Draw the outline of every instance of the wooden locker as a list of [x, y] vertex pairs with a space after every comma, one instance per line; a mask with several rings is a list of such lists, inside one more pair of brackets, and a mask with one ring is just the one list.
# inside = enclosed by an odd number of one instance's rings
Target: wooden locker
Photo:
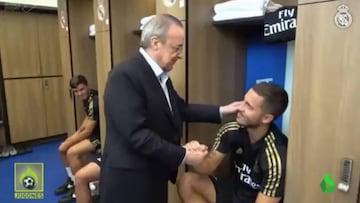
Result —
[[[360, 17], [359, 12], [360, 2], [356, 0], [346, 0], [342, 1], [333, 1], [308, 5], [303, 5], [298, 7], [297, 29], [295, 47], [293, 82], [287, 165], [285, 203], [302, 203], [306, 202], [327, 203], [346, 203], [355, 202], [359, 192], [360, 160], [360, 125], [357, 124], [357, 120], [360, 115], [360, 110], [357, 106], [360, 102], [360, 96], [358, 92], [360, 85], [359, 75], [360, 53]], [[348, 157], [354, 161], [350, 189], [347, 193], [335, 189], [332, 193], [323, 193], [320, 184], [325, 174], [330, 173], [336, 185], [340, 182], [340, 162], [343, 157]], [[352, 16], [352, 24], [347, 29], [339, 29], [334, 22], [338, 7], [344, 3], [350, 8], [349, 12]]]
[[70, 135], [75, 131], [76, 127], [75, 111], [74, 100], [73, 94], [69, 86], [69, 82], [72, 77], [72, 72], [71, 51], [69, 33], [68, 19], [67, 4], [67, 0], [58, 0], [58, 18], [59, 40], [60, 46], [61, 64], [63, 79], [64, 88], [63, 89], [65, 97], [65, 106], [63, 112], [66, 116], [66, 120], [67, 132]]
[[108, 31], [104, 31], [100, 32], [96, 32], [96, 45], [97, 53], [96, 58], [97, 56], [96, 62], [97, 60], [97, 79], [98, 83], [99, 105], [99, 116], [101, 129], [100, 127], [101, 134], [100, 132], [101, 137], [102, 147], [104, 146], [105, 137], [106, 133], [105, 128], [106, 130], [106, 126], [104, 114], [103, 101], [104, 90], [109, 72], [110, 71], [112, 67], [111, 58], [111, 51], [110, 32]]
[[36, 14], [31, 13], [9, 12], [0, 12], [0, 44], [3, 73], [3, 77], [6, 78], [33, 77], [40, 76], [40, 63], [37, 21], [36, 18]]
[[69, 37], [69, 28], [68, 15], [67, 0], [59, 0], [57, 1], [58, 7], [58, 18], [59, 36], [62, 37]]
[[158, 14], [167, 13], [172, 15], [178, 18], [179, 20], [184, 21], [186, 20], [186, 6], [185, 4], [186, 0], [156, 0], [156, 13]]
[[75, 111], [74, 100], [74, 96], [71, 89], [69, 85], [69, 82], [72, 77], [71, 63], [70, 48], [68, 43], [68, 38], [66, 37], [60, 37], [60, 46], [61, 58], [61, 62], [63, 77], [63, 89], [65, 98], [64, 99], [65, 105], [63, 111], [63, 112], [66, 116], [66, 120], [67, 132], [70, 135], [74, 132], [76, 128]]
[[123, 1], [115, 0], [110, 0], [111, 10], [110, 12], [112, 21], [110, 27], [111, 25], [111, 34], [112, 60], [114, 65], [118, 64], [138, 52], [139, 48], [140, 38], [137, 34], [134, 34], [134, 31], [138, 31], [140, 28], [140, 22], [141, 18], [147, 16], [155, 14], [155, 0], [121, 0]]
[[66, 97], [64, 94], [64, 82], [62, 77], [53, 77], [49, 78], [42, 78], [43, 88], [44, 100], [46, 112], [47, 135], [51, 136], [52, 135], [56, 135], [63, 134], [67, 132], [66, 120], [67, 116], [64, 112], [65, 106], [65, 101]]
[[[68, 0], [58, 0], [58, 22], [60, 42], [61, 62], [63, 76], [64, 84], [64, 89], [66, 97], [65, 98], [65, 108], [64, 112], [68, 118], [66, 118], [67, 124], [67, 130], [68, 136], [75, 132], [76, 128], [76, 120], [78, 120], [76, 117], [76, 109], [74, 105], [75, 103], [75, 98], [69, 86], [69, 82], [73, 75], [72, 60], [71, 50], [70, 37], [69, 15], [68, 8]], [[81, 111], [78, 112], [81, 113]]]
[[95, 22], [96, 32], [107, 31], [108, 31], [110, 26], [109, 11], [109, 0], [94, 0], [94, 18]]
[[[89, 37], [89, 26], [94, 23], [94, 6], [92, 0], [72, 0], [67, 2], [68, 10], [69, 35], [69, 41], [71, 50], [72, 72], [74, 76], [79, 74], [83, 75], [87, 78], [89, 87], [97, 90], [97, 79], [95, 42], [94, 38]], [[83, 105], [81, 100], [75, 98], [75, 102], [76, 122], [79, 127], [83, 121], [85, 117], [85, 113], [83, 109]]]
[[71, 48], [72, 66], [74, 75], [81, 74], [87, 77], [90, 87], [96, 88], [97, 81], [96, 78], [96, 61], [95, 40], [89, 37], [89, 26], [94, 23], [93, 4], [92, 0], [72, 0], [68, 2], [70, 38]]
[[[276, 3], [286, 6], [293, 6], [298, 4], [298, 1], [301, 1], [299, 0], [273, 0], [274, 3]], [[313, 0], [315, 1], [317, 0]]]
[[8, 116], [9, 126], [11, 138], [11, 143], [15, 143], [25, 141], [46, 137], [47, 135], [47, 128], [45, 108], [43, 90], [43, 86], [42, 79], [26, 79], [6, 80], [4, 81], [6, 98]]
[[57, 16], [52, 14], [38, 14], [37, 16], [39, 45], [40, 51], [40, 56], [41, 76], [57, 76], [62, 75], [61, 62], [60, 50], [59, 41], [59, 32], [57, 24]]
[[336, 1], [334, 0], [297, 0], [299, 5], [304, 4], [314, 3], [318, 3], [330, 1]]

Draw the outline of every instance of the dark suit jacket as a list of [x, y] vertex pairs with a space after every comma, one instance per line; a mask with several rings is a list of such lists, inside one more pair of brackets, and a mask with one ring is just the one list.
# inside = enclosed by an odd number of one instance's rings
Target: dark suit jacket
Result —
[[[176, 177], [177, 169], [183, 160], [185, 153], [185, 149], [179, 146], [181, 136], [182, 122], [187, 121], [192, 122], [196, 121], [203, 122], [220, 122], [219, 107], [210, 105], [186, 104], [184, 100], [178, 96], [169, 79], [167, 85], [172, 108], [171, 112], [164, 94], [158, 79], [144, 57], [140, 53], [132, 58], [115, 67], [110, 74], [106, 86], [104, 96], [104, 103], [106, 123], [106, 136], [101, 178], [101, 186], [110, 190], [106, 184], [110, 185], [109, 181], [116, 182], [115, 178], [120, 175], [108, 168], [137, 171], [142, 177], [142, 182], [138, 183], [140, 185], [147, 181], [147, 178], [153, 182], [157, 180], [167, 180], [161, 184], [167, 184], [168, 179], [175, 181]], [[129, 200], [128, 202], [137, 202]], [[164, 193], [168, 192], [164, 189]]]

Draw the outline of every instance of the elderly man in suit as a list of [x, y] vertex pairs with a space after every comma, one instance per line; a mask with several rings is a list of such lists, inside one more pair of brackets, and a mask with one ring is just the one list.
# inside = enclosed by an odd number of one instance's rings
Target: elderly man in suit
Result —
[[194, 122], [207, 122], [220, 123], [222, 115], [236, 113], [237, 102], [224, 106], [218, 106], [195, 104], [187, 104], [177, 93], [173, 87], [168, 74], [180, 56], [184, 41], [184, 29], [182, 23], [173, 16], [166, 14], [156, 16], [144, 26], [141, 38], [141, 47], [138, 54], [116, 66], [111, 72], [105, 89], [104, 102], [106, 125], [106, 135], [100, 179], [100, 194], [102, 203], [167, 203], [167, 186], [168, 180], [175, 182], [178, 167], [185, 163], [191, 165], [199, 163], [207, 153], [207, 147], [195, 141], [189, 143], [183, 146], [179, 146], [183, 121]]

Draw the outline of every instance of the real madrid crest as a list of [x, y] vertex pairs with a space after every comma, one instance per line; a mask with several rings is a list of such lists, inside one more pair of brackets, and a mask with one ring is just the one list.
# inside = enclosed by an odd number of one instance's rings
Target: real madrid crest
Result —
[[67, 31], [68, 31], [68, 28], [65, 14], [64, 10], [61, 10], [60, 13], [60, 24], [61, 28]]
[[176, 0], [162, 0], [164, 6], [168, 7], [172, 7], [174, 4], [175, 6]]
[[98, 18], [101, 22], [102, 21], [105, 19], [106, 15], [106, 13], [104, 5], [103, 0], [98, 0], [98, 6], [97, 10]]
[[243, 150], [240, 146], [235, 152], [235, 154], [241, 155], [243, 152]]
[[259, 173], [260, 171], [260, 169], [258, 163], [258, 159], [256, 159], [253, 167], [253, 171], [256, 173]]
[[351, 26], [352, 22], [352, 16], [350, 12], [349, 11], [349, 7], [347, 5], [343, 4], [339, 6], [338, 5], [337, 12], [334, 19], [335, 21], [336, 26], [341, 29], [345, 29]]

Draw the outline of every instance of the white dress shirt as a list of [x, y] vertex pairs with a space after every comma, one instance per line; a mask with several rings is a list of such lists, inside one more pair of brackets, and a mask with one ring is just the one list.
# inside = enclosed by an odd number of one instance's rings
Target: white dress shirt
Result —
[[154, 73], [158, 79], [161, 86], [166, 97], [170, 111], [172, 111], [168, 90], [166, 84], [166, 83], [169, 78], [168, 73], [163, 71], [159, 65], [149, 56], [143, 48], [140, 48], [139, 51], [144, 57], [145, 59], [152, 69]]

